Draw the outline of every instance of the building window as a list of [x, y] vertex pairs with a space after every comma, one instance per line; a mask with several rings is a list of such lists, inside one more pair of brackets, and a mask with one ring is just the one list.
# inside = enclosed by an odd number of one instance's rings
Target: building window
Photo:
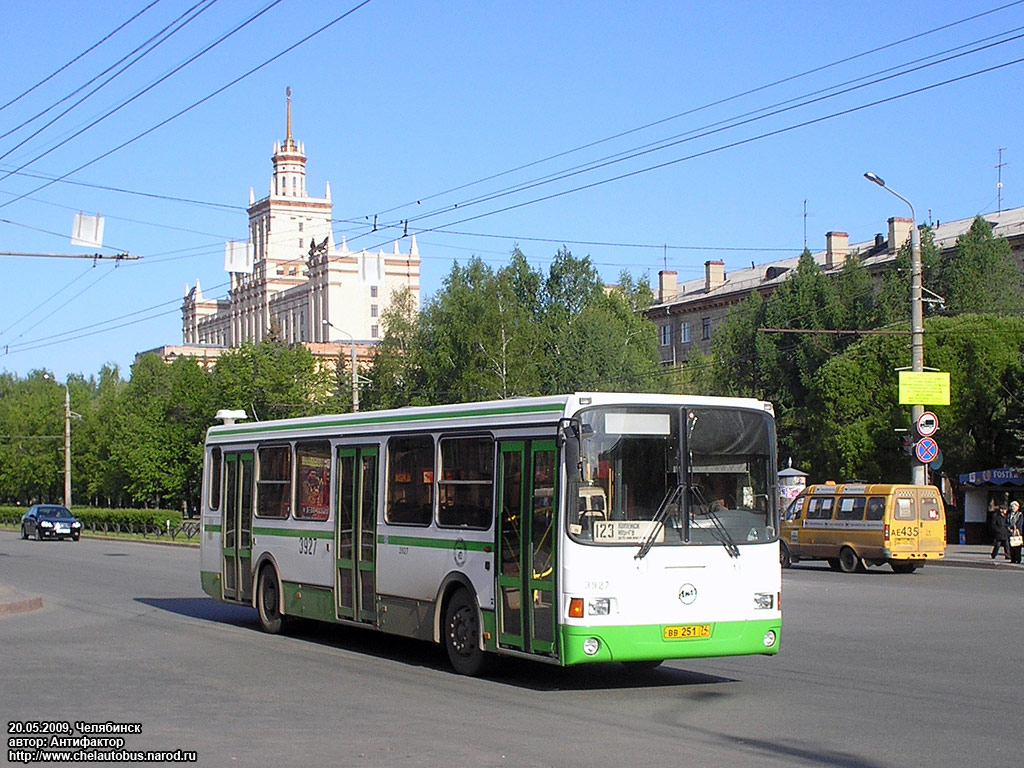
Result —
[[378, 317], [378, 305], [375, 304], [370, 306], [370, 315], [373, 319], [374, 318]]
[[668, 346], [672, 343], [671, 324], [667, 324], [659, 327], [659, 338], [661, 346]]
[[378, 286], [374, 285], [370, 287], [370, 294], [371, 298], [377, 298], [378, 296]]
[[690, 343], [690, 323], [687, 321], [685, 321], [680, 324], [680, 342], [684, 344]]
[[304, 223], [300, 221], [299, 223], [298, 221], [298, 230], [299, 232], [303, 232], [304, 228]]
[[371, 328], [371, 338], [375, 339], [378, 338], [378, 325], [372, 325]]
[[702, 340], [709, 340], [711, 337], [711, 320], [708, 316], [702, 319]]

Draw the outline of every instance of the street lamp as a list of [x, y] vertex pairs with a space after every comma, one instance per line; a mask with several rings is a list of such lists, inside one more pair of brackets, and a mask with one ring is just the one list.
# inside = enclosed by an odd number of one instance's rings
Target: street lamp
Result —
[[349, 333], [339, 328], [325, 318], [322, 322], [324, 327], [329, 327], [348, 337], [350, 342], [351, 376], [352, 398], [352, 409], [354, 413], [359, 411], [358, 376], [356, 365], [356, 350], [354, 337]]
[[[923, 331], [922, 275], [920, 234], [916, 222], [916, 215], [912, 203], [907, 199], [886, 185], [883, 179], [873, 172], [866, 172], [864, 177], [881, 187], [907, 204], [910, 209], [912, 222], [911, 233], [911, 371], [919, 373], [924, 371], [923, 354]], [[911, 473], [911, 482], [915, 485], [927, 485], [926, 465], [919, 463], [913, 463]], [[913, 430], [924, 411], [924, 405], [913, 405], [911, 414]]]
[[53, 377], [48, 374], [43, 374], [43, 379], [50, 379], [65, 389], [64, 416], [65, 416], [64, 431], [64, 456], [65, 460], [64, 485], [64, 494], [63, 503], [66, 508], [71, 509], [71, 445], [70, 441], [71, 433], [71, 416], [69, 392], [67, 384], [58, 381]]

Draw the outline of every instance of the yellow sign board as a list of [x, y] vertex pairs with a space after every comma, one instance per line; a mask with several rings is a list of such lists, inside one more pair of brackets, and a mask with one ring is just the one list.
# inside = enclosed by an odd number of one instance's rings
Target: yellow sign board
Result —
[[899, 371], [899, 404], [912, 405], [950, 405], [950, 374], [946, 372], [923, 372]]

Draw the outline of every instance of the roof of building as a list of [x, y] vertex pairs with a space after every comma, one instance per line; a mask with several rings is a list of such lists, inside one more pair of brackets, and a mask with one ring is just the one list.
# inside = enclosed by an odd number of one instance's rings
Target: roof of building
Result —
[[[756, 288], [770, 288], [782, 283], [790, 270], [796, 268], [800, 258], [799, 254], [788, 258], [734, 270], [724, 273], [724, 282], [708, 290], [706, 276], [679, 283], [676, 292], [662, 301], [655, 301], [649, 309], [653, 310], [696, 301], [723, 299], [737, 293], [748, 293]], [[980, 215], [993, 226], [993, 232], [997, 237], [1018, 238], [1024, 235], [1024, 207]], [[889, 252], [888, 244], [881, 248], [879, 243], [885, 243], [880, 237], [867, 241], [849, 244], [847, 254], [860, 254], [862, 263], [871, 268], [894, 260], [895, 254]], [[974, 220], [973, 216], [969, 218], [934, 224], [933, 229], [935, 244], [942, 250], [950, 249], [955, 246], [956, 239], [968, 231]], [[826, 250], [812, 253], [816, 263], [825, 269], [826, 263]]]

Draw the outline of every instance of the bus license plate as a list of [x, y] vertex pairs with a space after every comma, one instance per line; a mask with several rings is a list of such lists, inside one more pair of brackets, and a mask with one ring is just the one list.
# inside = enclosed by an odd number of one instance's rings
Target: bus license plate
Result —
[[710, 637], [711, 633], [711, 624], [692, 624], [690, 625], [685, 625], [665, 626], [663, 632], [663, 638], [667, 640], [674, 639], [697, 639]]

